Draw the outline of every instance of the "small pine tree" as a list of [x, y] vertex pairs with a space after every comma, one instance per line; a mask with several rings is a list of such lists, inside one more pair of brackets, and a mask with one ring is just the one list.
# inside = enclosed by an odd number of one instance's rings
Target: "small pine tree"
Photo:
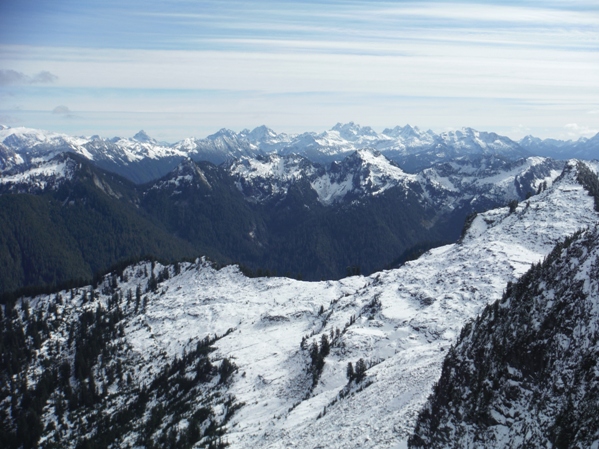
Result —
[[364, 378], [366, 374], [365, 374], [367, 369], [365, 361], [361, 357], [356, 364], [355, 371], [355, 378], [357, 383], [361, 382]]
[[319, 356], [319, 350], [317, 342], [314, 340], [311, 345], [310, 348], [310, 355], [312, 362], [313, 365], [315, 365], [317, 360]]
[[321, 338], [320, 355], [323, 358], [329, 355], [330, 351], [330, 344], [326, 334], [323, 334]]
[[346, 375], [348, 379], [349, 383], [350, 382], [355, 378], [355, 375], [353, 365], [351, 362], [348, 362], [348, 363], [346, 371]]
[[225, 383], [233, 372], [235, 371], [236, 366], [231, 362], [230, 362], [228, 358], [224, 358], [219, 368], [219, 370], [220, 378], [219, 383]]

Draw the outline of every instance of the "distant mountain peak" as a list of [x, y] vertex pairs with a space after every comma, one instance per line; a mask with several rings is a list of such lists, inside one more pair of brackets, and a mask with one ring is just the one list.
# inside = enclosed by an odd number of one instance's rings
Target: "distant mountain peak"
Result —
[[239, 136], [234, 131], [226, 128], [221, 128], [220, 130], [215, 133], [206, 137], [208, 138], [206, 139], [215, 140], [219, 138], [236, 138]]
[[133, 139], [139, 142], [148, 143], [152, 143], [156, 141], [148, 135], [144, 130], [141, 130], [133, 136]]
[[353, 140], [357, 137], [378, 137], [378, 135], [371, 127], [367, 126], [362, 126], [352, 121], [346, 124], [338, 123], [330, 130], [332, 131], [337, 131], [341, 137], [349, 140]]
[[264, 140], [278, 136], [276, 132], [264, 125], [260, 125], [262, 126], [257, 127], [248, 133], [248, 137], [252, 140], [259, 141]]

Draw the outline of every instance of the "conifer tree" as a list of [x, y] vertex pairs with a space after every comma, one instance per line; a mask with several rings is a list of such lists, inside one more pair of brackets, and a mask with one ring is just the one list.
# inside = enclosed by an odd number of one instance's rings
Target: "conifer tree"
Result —
[[350, 382], [355, 378], [355, 375], [353, 365], [351, 362], [348, 362], [348, 363], [346, 371], [346, 375], [348, 379], [349, 383]]
[[355, 371], [355, 376], [356, 382], [360, 382], [364, 379], [366, 370], [367, 370], [366, 364], [363, 358], [360, 358], [356, 364]]

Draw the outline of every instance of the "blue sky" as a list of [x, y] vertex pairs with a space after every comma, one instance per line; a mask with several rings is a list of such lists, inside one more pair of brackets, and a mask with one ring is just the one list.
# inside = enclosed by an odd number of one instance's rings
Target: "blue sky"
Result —
[[203, 137], [223, 127], [239, 130], [265, 124], [280, 132], [320, 131], [340, 122], [353, 121], [379, 129], [408, 123], [439, 132], [466, 126], [499, 132], [516, 139], [530, 133], [542, 137], [569, 138], [590, 137], [599, 131], [599, 5], [596, 1], [444, 2], [282, 1], [129, 1], [3, 0], [0, 4], [0, 123], [71, 133], [130, 136], [142, 128], [158, 139], [174, 141], [191, 136]]

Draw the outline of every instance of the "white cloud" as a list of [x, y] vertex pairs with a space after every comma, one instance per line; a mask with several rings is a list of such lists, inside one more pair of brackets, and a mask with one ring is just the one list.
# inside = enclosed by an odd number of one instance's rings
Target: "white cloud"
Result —
[[573, 139], [577, 139], [581, 137], [591, 137], [597, 134], [599, 130], [575, 123], [569, 123], [564, 126], [566, 133], [567, 138]]

